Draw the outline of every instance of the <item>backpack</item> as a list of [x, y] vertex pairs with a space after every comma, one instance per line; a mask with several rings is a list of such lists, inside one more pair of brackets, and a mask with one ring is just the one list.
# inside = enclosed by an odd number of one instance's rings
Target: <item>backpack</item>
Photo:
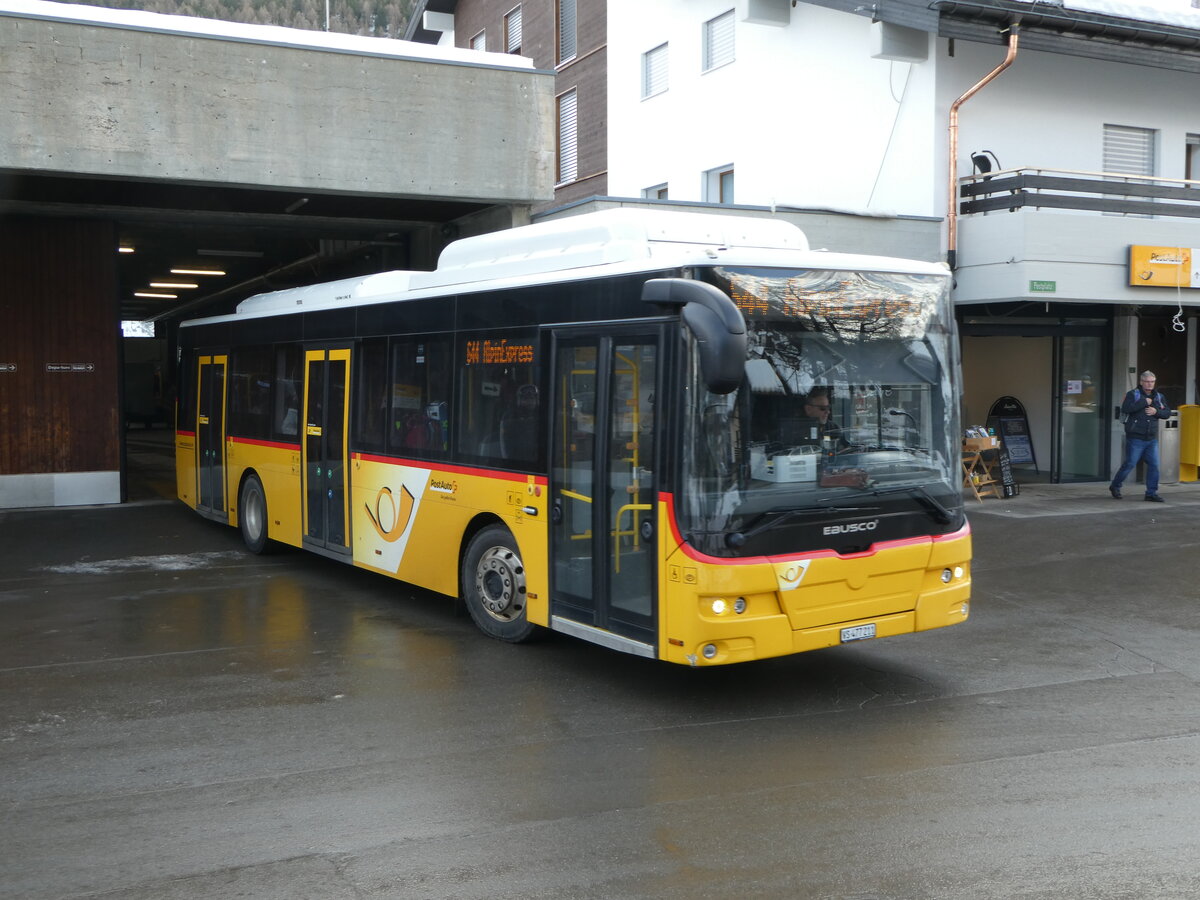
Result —
[[[1159, 392], [1155, 391], [1152, 395], [1152, 399], [1159, 405], [1165, 407], [1165, 400]], [[1121, 412], [1119, 419], [1122, 425], [1126, 426], [1130, 419], [1130, 414]], [[1142, 392], [1140, 388], [1132, 389], [1140, 394], [1143, 393]]]

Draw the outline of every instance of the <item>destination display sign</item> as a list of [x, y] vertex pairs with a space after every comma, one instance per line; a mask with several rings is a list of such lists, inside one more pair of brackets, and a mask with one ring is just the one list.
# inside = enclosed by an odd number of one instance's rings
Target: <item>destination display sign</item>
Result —
[[494, 364], [532, 364], [535, 360], [535, 350], [532, 342], [514, 342], [507, 339], [493, 340], [470, 340], [465, 343], [465, 365]]

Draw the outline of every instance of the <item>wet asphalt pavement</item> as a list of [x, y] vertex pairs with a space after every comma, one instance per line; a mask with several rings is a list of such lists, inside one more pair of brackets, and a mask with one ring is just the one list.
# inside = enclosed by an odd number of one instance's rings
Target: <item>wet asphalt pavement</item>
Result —
[[1013, 500], [968, 501], [977, 549], [972, 619], [955, 628], [735, 667], [694, 671], [629, 657], [557, 635], [519, 648], [487, 640], [445, 599], [288, 548], [262, 558], [245, 554], [236, 531], [204, 521], [172, 501], [167, 446], [133, 432], [129, 450], [142, 473], [121, 507], [0, 512], [0, 896], [14, 898], [665, 898], [1192, 898], [1200, 886], [1200, 485], [1164, 487], [1165, 505], [1108, 499], [1104, 486], [1029, 488]]

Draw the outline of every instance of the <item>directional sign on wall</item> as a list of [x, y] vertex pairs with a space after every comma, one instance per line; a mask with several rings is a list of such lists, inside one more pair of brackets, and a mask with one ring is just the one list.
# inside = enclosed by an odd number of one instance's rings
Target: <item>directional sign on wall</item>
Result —
[[1200, 288], [1200, 249], [1131, 245], [1130, 250], [1130, 286]]

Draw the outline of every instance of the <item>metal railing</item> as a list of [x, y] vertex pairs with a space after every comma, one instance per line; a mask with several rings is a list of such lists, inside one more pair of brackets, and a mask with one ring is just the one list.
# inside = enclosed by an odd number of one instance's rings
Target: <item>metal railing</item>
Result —
[[1025, 167], [960, 178], [960, 214], [964, 215], [1029, 208], [1064, 209], [1139, 216], [1166, 216], [1200, 218], [1200, 181], [1110, 173], [1035, 168]]

